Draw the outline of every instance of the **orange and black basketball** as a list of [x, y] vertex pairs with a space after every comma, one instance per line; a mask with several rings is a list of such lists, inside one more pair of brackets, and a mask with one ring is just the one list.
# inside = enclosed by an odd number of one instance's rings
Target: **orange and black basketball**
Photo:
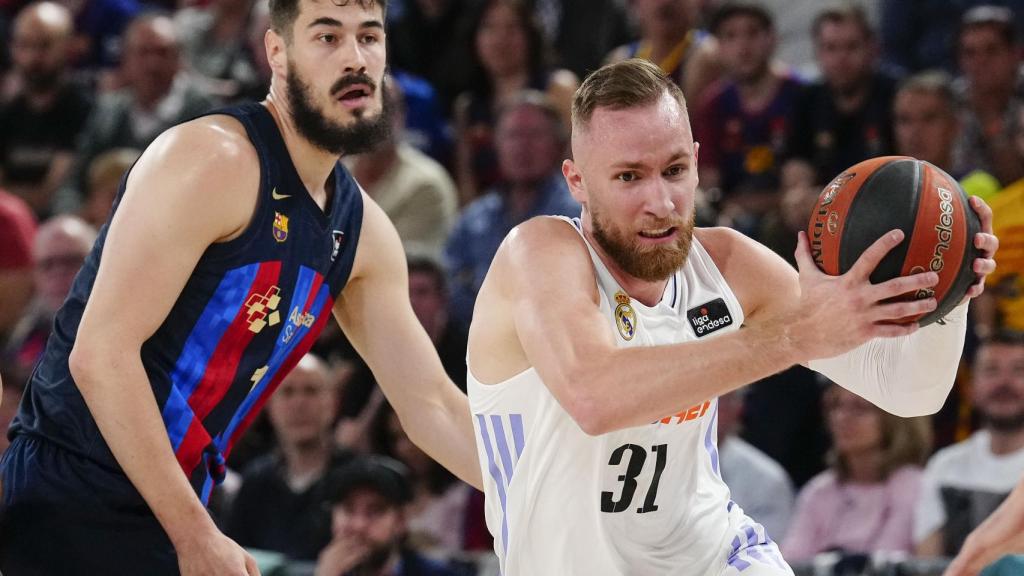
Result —
[[965, 193], [953, 178], [932, 164], [909, 157], [890, 156], [870, 159], [847, 169], [824, 188], [812, 212], [808, 233], [815, 262], [826, 274], [839, 275], [848, 271], [864, 251], [884, 234], [895, 229], [902, 229], [906, 237], [898, 246], [888, 253], [870, 277], [872, 283], [879, 283], [893, 278], [931, 270], [939, 274], [939, 282], [933, 289], [905, 295], [907, 299], [936, 297], [937, 309], [919, 317], [906, 319], [924, 326], [942, 318], [960, 302], [968, 289], [977, 279], [971, 265], [979, 253], [972, 241], [980, 229], [980, 222]]

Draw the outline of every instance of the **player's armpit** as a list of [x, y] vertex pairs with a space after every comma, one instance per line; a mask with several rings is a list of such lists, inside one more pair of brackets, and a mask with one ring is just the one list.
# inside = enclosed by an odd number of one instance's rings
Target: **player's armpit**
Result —
[[476, 450], [475, 439], [467, 398], [449, 379], [439, 359], [435, 348], [413, 312], [409, 295], [407, 264], [397, 232], [382, 210], [364, 193], [364, 219], [352, 275], [335, 306], [334, 313], [343, 330], [359, 354], [368, 364], [411, 439], [429, 455], [468, 483], [480, 489], [482, 481]]

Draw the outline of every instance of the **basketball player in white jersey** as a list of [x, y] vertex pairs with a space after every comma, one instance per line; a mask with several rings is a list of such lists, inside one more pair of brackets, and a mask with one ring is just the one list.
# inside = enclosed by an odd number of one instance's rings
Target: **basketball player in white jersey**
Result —
[[[868, 274], [901, 237], [891, 232], [870, 248], [847, 275], [830, 278], [815, 268], [804, 235], [798, 247], [799, 275], [768, 249], [727, 228], [693, 229], [697, 152], [681, 92], [658, 68], [638, 59], [603, 67], [583, 83], [573, 102], [572, 159], [564, 162], [563, 174], [583, 210], [581, 219], [537, 218], [514, 229], [505, 240], [479, 293], [469, 339], [469, 392], [487, 498], [487, 519], [504, 576], [579, 575], [789, 575], [793, 573], [764, 529], [732, 502], [719, 474], [716, 435], [717, 396], [798, 363], [806, 364], [891, 412], [909, 416], [933, 412], [941, 406], [952, 383], [965, 336], [966, 305], [959, 306], [943, 323], [921, 328], [888, 322], [934, 309], [935, 300], [883, 303], [891, 297], [936, 284], [936, 275], [928, 273], [871, 285]], [[990, 257], [997, 248], [986, 206], [975, 204], [985, 230], [974, 241]], [[988, 256], [973, 264], [981, 278], [995, 268]]]

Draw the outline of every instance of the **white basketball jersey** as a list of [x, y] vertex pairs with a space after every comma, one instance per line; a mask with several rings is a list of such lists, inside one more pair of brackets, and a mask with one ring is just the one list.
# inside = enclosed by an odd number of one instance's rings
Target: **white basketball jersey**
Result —
[[[757, 542], [771, 544], [761, 527], [748, 519], [730, 499], [728, 489], [720, 477], [716, 434], [717, 400], [713, 397], [693, 406], [665, 406], [663, 420], [594, 437], [586, 435], [550, 393], [533, 367], [500, 384], [482, 385], [473, 377], [471, 365], [467, 384], [486, 492], [486, 516], [504, 576], [575, 575], [716, 575], [744, 564], [742, 549]], [[713, 337], [738, 329], [744, 320], [742, 308], [709, 255], [695, 237], [686, 264], [669, 279], [662, 301], [652, 308], [628, 298], [588, 243], [598, 282], [601, 310], [620, 347], [662, 345]], [[631, 394], [635, 385], [630, 365], [618, 366], [622, 395]], [[564, 219], [579, 231], [579, 221]], [[774, 565], [784, 566], [780, 558], [771, 558]]]

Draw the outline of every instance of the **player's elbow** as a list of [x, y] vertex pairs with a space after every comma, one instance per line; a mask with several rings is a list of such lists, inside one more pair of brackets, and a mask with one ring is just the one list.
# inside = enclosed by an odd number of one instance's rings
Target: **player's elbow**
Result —
[[574, 371], [564, 386], [564, 392], [562, 402], [563, 406], [570, 416], [584, 433], [590, 436], [597, 436], [613, 431], [613, 420], [611, 411], [607, 409], [607, 403], [602, 400], [595, 385], [594, 374], [587, 374], [582, 371]]
[[111, 346], [86, 338], [78, 338], [69, 355], [69, 370], [79, 390], [85, 393], [96, 383], [109, 382], [109, 377], [103, 375], [110, 373], [118, 363]]

